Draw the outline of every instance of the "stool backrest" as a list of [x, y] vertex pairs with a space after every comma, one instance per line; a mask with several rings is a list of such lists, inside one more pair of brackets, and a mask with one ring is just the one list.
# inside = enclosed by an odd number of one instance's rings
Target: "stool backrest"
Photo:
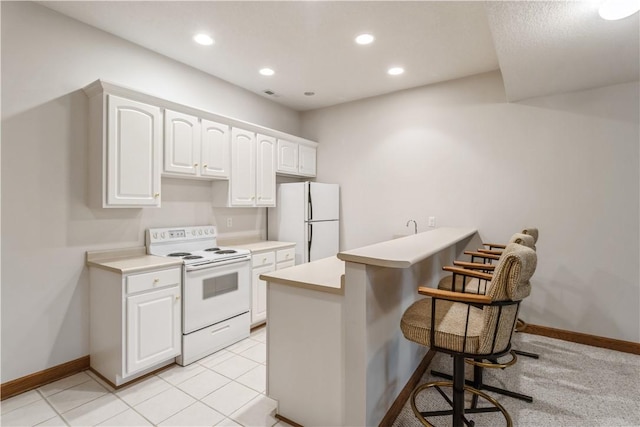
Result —
[[[529, 295], [531, 291], [530, 279], [535, 271], [537, 263], [537, 256], [535, 250], [517, 243], [509, 243], [503, 252], [493, 274], [493, 278], [489, 284], [487, 295], [494, 301], [520, 301]], [[485, 306], [483, 310], [484, 322], [479, 350], [479, 354], [486, 354], [505, 349], [509, 345], [517, 317], [518, 304], [500, 306]]]
[[531, 248], [535, 250], [536, 249], [535, 244], [536, 242], [533, 236], [521, 233], [515, 233], [511, 238], [507, 244], [515, 243]]
[[537, 243], [538, 237], [539, 237], [539, 233], [537, 228], [526, 228], [522, 230], [521, 234], [523, 234], [530, 235], [534, 240], [534, 244]]

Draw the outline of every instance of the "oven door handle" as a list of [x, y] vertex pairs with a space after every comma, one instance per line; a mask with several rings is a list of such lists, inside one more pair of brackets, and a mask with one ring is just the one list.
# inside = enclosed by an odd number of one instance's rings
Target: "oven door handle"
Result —
[[241, 258], [236, 258], [225, 261], [221, 261], [213, 263], [209, 263], [193, 265], [189, 265], [185, 266], [185, 271], [194, 271], [221, 266], [239, 263], [250, 261], [250, 257], [243, 257]]

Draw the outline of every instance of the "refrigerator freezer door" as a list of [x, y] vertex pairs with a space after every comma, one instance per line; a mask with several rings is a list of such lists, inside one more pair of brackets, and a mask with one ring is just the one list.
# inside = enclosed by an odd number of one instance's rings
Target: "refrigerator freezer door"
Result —
[[307, 191], [305, 195], [305, 202], [306, 217], [308, 221], [318, 221], [335, 220], [339, 219], [339, 185], [335, 184], [327, 184], [321, 183], [307, 182]]
[[308, 262], [336, 255], [339, 250], [339, 221], [320, 221], [318, 222], [308, 222], [306, 225], [306, 242], [304, 250], [305, 258], [305, 262]]

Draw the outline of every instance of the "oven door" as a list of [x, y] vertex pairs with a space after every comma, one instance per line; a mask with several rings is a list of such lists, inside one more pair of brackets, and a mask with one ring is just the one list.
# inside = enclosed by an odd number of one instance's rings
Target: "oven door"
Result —
[[185, 266], [185, 274], [183, 298], [183, 333], [189, 333], [249, 311], [250, 307], [250, 260], [245, 258], [240, 260], [231, 260], [213, 265]]

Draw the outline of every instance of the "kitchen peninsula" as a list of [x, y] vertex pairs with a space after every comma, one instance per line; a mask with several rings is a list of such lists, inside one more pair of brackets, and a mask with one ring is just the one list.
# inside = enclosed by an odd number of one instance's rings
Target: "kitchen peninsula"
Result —
[[443, 275], [441, 267], [450, 264], [466, 250], [477, 246], [480, 241], [475, 229], [445, 227], [340, 253], [336, 256], [259, 276], [268, 282], [268, 337], [267, 348], [268, 356], [267, 394], [278, 401], [278, 415], [302, 425], [338, 426], [343, 425], [378, 425], [426, 353], [426, 349], [404, 339], [399, 327], [402, 314], [407, 307], [420, 297], [417, 291], [418, 286], [435, 286]]

